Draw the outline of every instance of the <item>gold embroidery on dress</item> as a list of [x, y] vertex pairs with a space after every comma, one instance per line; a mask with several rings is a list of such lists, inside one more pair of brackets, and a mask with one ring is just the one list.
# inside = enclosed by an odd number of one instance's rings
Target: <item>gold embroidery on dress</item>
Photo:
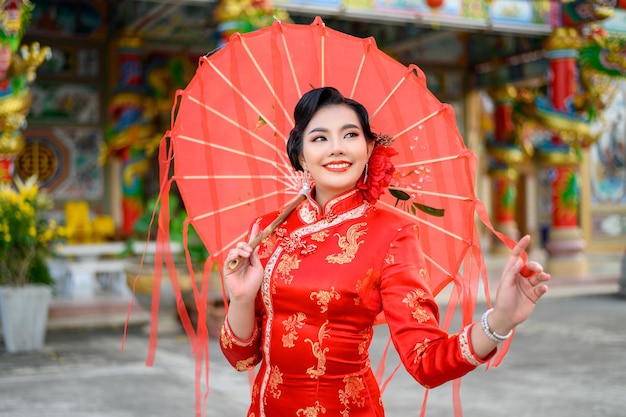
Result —
[[[260, 259], [264, 259], [270, 256], [274, 250], [276, 244], [277, 238], [274, 233], [271, 233], [261, 241], [260, 249], [258, 255]], [[261, 219], [260, 217], [256, 222], [257, 226], [260, 224]]]
[[264, 259], [269, 257], [275, 249], [277, 242], [277, 237], [273, 232], [262, 241], [258, 255], [260, 259]]
[[311, 240], [319, 242], [324, 242], [327, 237], [329, 236], [329, 232], [327, 230], [323, 230], [312, 234], [311, 236]]
[[366, 273], [365, 279], [361, 283], [360, 279], [357, 283], [357, 288], [356, 288], [358, 292], [369, 292], [378, 287], [379, 287], [382, 275], [381, 271], [370, 268]]
[[260, 387], [258, 382], [255, 382], [252, 389], [252, 402], [254, 403], [255, 400], [258, 396], [260, 391]]
[[393, 254], [389, 254], [389, 252], [385, 257], [384, 262], [389, 265], [391, 265], [395, 263], [395, 259]]
[[379, 288], [382, 275], [380, 270], [375, 270], [371, 267], [366, 273], [365, 279], [361, 280], [357, 280], [355, 288], [356, 292], [359, 296], [354, 299], [355, 305], [359, 305], [361, 301], [361, 296], [365, 296], [366, 300], [369, 293], [376, 288]]
[[235, 368], [239, 371], [241, 371], [251, 369], [254, 367], [253, 363], [255, 362], [257, 357], [256, 354], [251, 357], [247, 359], [243, 360], [237, 362]]
[[224, 347], [228, 348], [232, 348], [232, 340], [228, 336], [226, 332], [225, 325], [222, 325], [220, 333], [221, 342]]
[[312, 244], [307, 244], [305, 240], [298, 234], [293, 233], [288, 236], [285, 236], [282, 240], [281, 244], [285, 249], [286, 253], [293, 253], [299, 250], [301, 254], [306, 255], [312, 253], [317, 249], [316, 245]]
[[[469, 363], [475, 366], [481, 365], [481, 363], [474, 355], [470, 346], [469, 338], [469, 333], [473, 325], [468, 323], [458, 335], [459, 345], [463, 358]], [[453, 336], [452, 334], [448, 336]]]
[[356, 406], [361, 407], [365, 406], [365, 398], [362, 397], [360, 393], [366, 388], [361, 377], [356, 375], [348, 375], [342, 380], [345, 384], [344, 389], [339, 391], [339, 399], [344, 408], [340, 413], [342, 416], [347, 417], [350, 415], [350, 405], [351, 403]]
[[427, 270], [425, 268], [421, 268], [419, 271], [420, 278], [421, 276], [426, 282], [430, 282], [430, 277]]
[[316, 357], [318, 362], [316, 367], [311, 367], [307, 369], [306, 373], [310, 375], [311, 378], [317, 378], [325, 374], [326, 369], [325, 365], [326, 361], [326, 354], [329, 350], [329, 347], [323, 348], [322, 347], [323, 340], [330, 337], [329, 332], [331, 331], [325, 327], [330, 323], [327, 319], [326, 321], [320, 328], [318, 333], [318, 337], [319, 341], [315, 342], [308, 338], [304, 340], [312, 345], [312, 354]]
[[294, 269], [298, 269], [300, 261], [296, 255], [290, 255], [285, 253], [281, 258], [276, 268], [277, 272], [281, 275], [281, 279], [288, 285], [292, 283], [293, 279], [291, 272]]
[[338, 215], [338, 214], [333, 211], [335, 210], [329, 209], [328, 209], [325, 215], [325, 218], [326, 222], [330, 223], [337, 219]]
[[362, 355], [366, 352], [368, 344], [369, 344], [371, 336], [371, 326], [368, 327], [360, 332], [359, 331], [359, 335], [363, 338], [363, 341], [358, 344], [358, 351], [360, 355]]
[[285, 332], [282, 336], [283, 347], [287, 348], [291, 348], [295, 346], [294, 341], [298, 339], [298, 329], [301, 329], [303, 327], [306, 316], [303, 312], [299, 312], [292, 315], [287, 319], [282, 322]]
[[412, 315], [418, 322], [422, 323], [428, 321], [429, 317], [427, 311], [419, 304], [426, 301], [425, 295], [425, 291], [421, 289], [415, 289], [408, 293], [406, 297], [402, 301], [408, 308], [413, 309]]
[[304, 223], [309, 224], [314, 223], [317, 219], [317, 215], [316, 211], [311, 210], [309, 206], [309, 204], [304, 204], [300, 206], [299, 214]]
[[283, 383], [283, 375], [277, 366], [273, 366], [271, 370], [268, 384], [269, 386], [269, 391], [275, 399], [279, 399], [282, 393], [278, 387], [279, 385]]
[[359, 231], [358, 229], [365, 227], [368, 223], [362, 222], [351, 226], [348, 230], [346, 236], [342, 236], [337, 233], [334, 235], [339, 237], [338, 244], [341, 249], [343, 249], [343, 253], [335, 254], [327, 256], [326, 259], [329, 263], [345, 264], [351, 262], [354, 258], [359, 247], [363, 242], [357, 240], [363, 235], [367, 233], [367, 229]]
[[414, 359], [414, 363], [417, 363], [423, 353], [428, 346], [430, 339], [426, 338], [422, 341], [424, 342], [419, 342], [415, 345], [414, 350], [416, 354], [415, 358]]
[[314, 233], [325, 230], [341, 223], [345, 221], [353, 219], [357, 219], [363, 216], [366, 211], [371, 207], [367, 203], [363, 203], [363, 204], [353, 209], [339, 215], [330, 223], [326, 221], [321, 221], [302, 227], [291, 233], [301, 236], [311, 235]]
[[321, 412], [321, 414], [325, 414], [326, 413], [326, 409], [318, 402], [320, 401], [316, 401], [314, 406], [310, 406], [305, 408], [298, 409], [296, 413], [297, 416], [310, 417], [317, 417]]
[[334, 299], [339, 300], [341, 297], [339, 293], [335, 289], [333, 285], [329, 291], [321, 290], [317, 292], [312, 292], [310, 295], [310, 299], [313, 300], [317, 297], [317, 305], [321, 306], [320, 311], [322, 314], [328, 310], [328, 306], [331, 300]]

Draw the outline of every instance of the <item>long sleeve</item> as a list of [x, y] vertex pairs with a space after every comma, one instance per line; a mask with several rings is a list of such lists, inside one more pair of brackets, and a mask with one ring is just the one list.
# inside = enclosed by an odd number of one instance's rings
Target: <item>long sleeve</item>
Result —
[[262, 359], [261, 350], [261, 341], [262, 339], [260, 329], [262, 321], [262, 309], [260, 297], [258, 295], [256, 300], [255, 327], [252, 336], [247, 340], [241, 340], [234, 335], [231, 329], [227, 318], [221, 328], [220, 346], [223, 353], [228, 362], [239, 371], [249, 370], [255, 367]]
[[389, 327], [394, 345], [406, 369], [419, 383], [428, 388], [432, 388], [462, 376], [474, 369], [495, 354], [495, 350], [486, 358], [482, 360], [476, 357], [469, 342], [469, 332], [471, 325], [467, 326], [458, 334], [448, 336], [439, 326], [439, 311], [428, 284], [428, 274], [424, 258], [418, 238], [416, 226], [411, 225], [401, 228], [392, 243], [385, 258], [382, 270], [381, 293], [384, 314]]

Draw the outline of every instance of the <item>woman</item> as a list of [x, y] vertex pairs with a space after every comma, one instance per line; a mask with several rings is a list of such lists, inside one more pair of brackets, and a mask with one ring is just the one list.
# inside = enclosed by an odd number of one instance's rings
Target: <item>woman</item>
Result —
[[[294, 109], [295, 125], [289, 137], [287, 149], [293, 167], [313, 179], [314, 185], [309, 197], [269, 236], [254, 250], [245, 242], [239, 242], [228, 254], [224, 271], [230, 302], [220, 341], [225, 357], [240, 371], [260, 366], [252, 391], [252, 400], [248, 416], [384, 416], [380, 392], [370, 365], [368, 351], [376, 318], [383, 312], [395, 346], [406, 369], [421, 385], [431, 388], [462, 376], [493, 356], [499, 343], [507, 338], [514, 327], [528, 318], [538, 299], [548, 290], [544, 284], [550, 277], [533, 261], [526, 266], [534, 273], [529, 279], [521, 275], [521, 254], [530, 241], [526, 236], [519, 241], [504, 269], [493, 309], [484, 315], [482, 322], [468, 325], [458, 334], [448, 336], [438, 325], [439, 312], [427, 283], [428, 275], [420, 245], [418, 226], [408, 218], [376, 207], [375, 203], [381, 191], [388, 185], [393, 169], [388, 160], [394, 153], [371, 132], [366, 109], [361, 104], [343, 97], [335, 88], [325, 87], [306, 93]], [[251, 229], [251, 240], [277, 217], [275, 212], [258, 218]], [[238, 257], [242, 259], [233, 271], [227, 265]]]

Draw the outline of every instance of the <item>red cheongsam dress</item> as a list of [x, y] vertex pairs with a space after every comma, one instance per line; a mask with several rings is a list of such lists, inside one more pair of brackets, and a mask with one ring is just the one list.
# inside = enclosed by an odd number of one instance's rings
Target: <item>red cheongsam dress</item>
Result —
[[[438, 308], [429, 288], [429, 279], [419, 242], [417, 225], [406, 217], [369, 205], [356, 188], [334, 198], [322, 209], [313, 201], [305, 201], [260, 245], [259, 255], [264, 266], [264, 275], [256, 306], [256, 328], [250, 340], [240, 340], [231, 332], [227, 319], [222, 329], [220, 344], [225, 357], [239, 371], [249, 370], [260, 363], [253, 387], [248, 417], [384, 416], [379, 388], [370, 365], [368, 349], [372, 339], [375, 319], [382, 311], [389, 327], [393, 343], [406, 369], [424, 387], [434, 387], [464, 375], [483, 362], [477, 358], [468, 342], [471, 325], [450, 336], [440, 329]], [[275, 219], [277, 214], [273, 213], [258, 219], [261, 230]]]

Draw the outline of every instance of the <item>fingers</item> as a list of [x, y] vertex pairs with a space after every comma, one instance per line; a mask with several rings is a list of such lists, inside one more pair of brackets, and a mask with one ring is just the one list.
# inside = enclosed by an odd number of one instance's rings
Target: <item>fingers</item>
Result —
[[525, 250], [530, 242], [530, 237], [529, 235], [525, 235], [518, 241], [516, 245], [513, 249], [511, 255], [511, 256], [516, 257], [521, 256], [522, 254]]
[[250, 257], [251, 252], [252, 254], [253, 249], [248, 243], [244, 242], [239, 242], [234, 249], [232, 249], [229, 253], [229, 257], [232, 256], [235, 258], [239, 256], [244, 257]]
[[550, 275], [544, 272], [539, 272], [535, 274], [528, 278], [529, 282], [532, 286], [537, 286], [550, 280]]
[[526, 265], [523, 265], [521, 268], [520, 273], [522, 276], [527, 278], [531, 277], [536, 274]]
[[528, 245], [530, 241], [530, 236], [526, 235], [520, 239], [512, 250], [504, 269], [505, 273], [511, 269], [515, 264], [520, 257], [524, 252]]
[[259, 233], [260, 228], [258, 223], [255, 223], [252, 228], [250, 233], [250, 237], [248, 242], [249, 244], [252, 243]]
[[523, 265], [520, 271], [520, 274], [525, 277], [528, 278], [532, 277], [537, 274], [543, 272], [543, 268], [539, 263], [532, 261], [534, 262], [528, 262], [527, 264]]
[[224, 270], [226, 274], [234, 272], [240, 268], [242, 259], [249, 259], [252, 255], [253, 249], [248, 243], [244, 242], [239, 242], [236, 247], [230, 250], [225, 260], [225, 265]]
[[525, 295], [531, 302], [536, 303], [548, 290], [548, 286], [543, 284], [550, 280], [550, 275], [543, 271], [542, 265], [534, 261], [529, 263], [522, 268], [530, 272], [529, 276], [524, 276], [521, 269], [520, 273], [526, 280], [528, 285], [520, 285], [523, 283], [519, 282], [520, 288]]
[[[548, 286], [543, 284], [531, 284], [533, 285], [530, 289], [522, 290], [524, 294], [532, 303], [536, 304], [539, 299], [548, 291]], [[543, 282], [549, 280], [549, 275], [544, 273], [533, 276], [531, 280], [538, 279], [535, 277], [543, 276], [543, 279], [540, 279], [539, 282]]]

